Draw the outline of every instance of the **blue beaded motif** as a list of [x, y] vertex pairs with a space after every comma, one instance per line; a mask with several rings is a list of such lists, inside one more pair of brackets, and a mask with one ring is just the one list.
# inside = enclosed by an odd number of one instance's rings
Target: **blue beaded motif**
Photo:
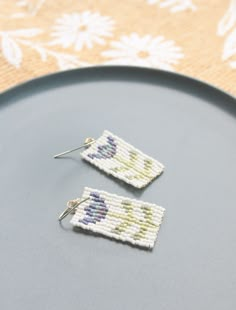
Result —
[[109, 136], [107, 138], [107, 144], [103, 145], [97, 147], [97, 153], [89, 154], [88, 153], [88, 157], [89, 157], [92, 159], [96, 158], [97, 159], [109, 159], [113, 158], [116, 153], [117, 149], [117, 145], [113, 137]]
[[106, 206], [105, 201], [103, 198], [101, 198], [99, 194], [95, 192], [91, 192], [90, 195], [92, 201], [90, 203], [88, 207], [87, 205], [84, 209], [85, 213], [86, 211], [86, 216], [81, 220], [78, 221], [86, 225], [87, 225], [90, 223], [96, 224], [96, 222], [100, 222], [103, 218], [104, 220], [108, 211], [108, 207]]

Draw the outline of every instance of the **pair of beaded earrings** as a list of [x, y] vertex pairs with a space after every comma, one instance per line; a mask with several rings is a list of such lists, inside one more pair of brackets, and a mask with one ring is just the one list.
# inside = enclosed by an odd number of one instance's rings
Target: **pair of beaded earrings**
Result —
[[[66, 210], [59, 216], [59, 222], [70, 213], [74, 214], [71, 220], [72, 225], [97, 233], [135, 245], [149, 248], [153, 248], [161, 224], [165, 209], [157, 205], [119, 196], [102, 191], [85, 187], [82, 197], [68, 202]], [[82, 158], [103, 171], [137, 188], [142, 188], [146, 186], [155, 178], [163, 172], [164, 167], [161, 163], [142, 152], [120, 138], [110, 132], [105, 130], [100, 138], [96, 140], [90, 138], [86, 139], [85, 144], [81, 147], [55, 155], [54, 159], [84, 147], [86, 148], [81, 154]]]

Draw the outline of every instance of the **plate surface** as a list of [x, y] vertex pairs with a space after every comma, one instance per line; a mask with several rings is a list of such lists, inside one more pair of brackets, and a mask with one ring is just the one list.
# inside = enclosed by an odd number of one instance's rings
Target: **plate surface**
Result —
[[[155, 70], [120, 67], [98, 67], [61, 73], [36, 80], [20, 86], [0, 95], [0, 202], [1, 214], [0, 237], [0, 288], [1, 294], [0, 309], [35, 310], [49, 309], [114, 310], [146, 310], [221, 309], [233, 310], [236, 306], [236, 227], [235, 223], [236, 213], [236, 102], [234, 98], [202, 83], [177, 75]], [[65, 207], [67, 200], [81, 196], [84, 186], [105, 190], [109, 192], [158, 204], [167, 209], [154, 251], [142, 250], [98, 236], [89, 235], [72, 229], [67, 217], [61, 227], [57, 220], [58, 215]], [[165, 172], [144, 190], [136, 190], [106, 175], [82, 160], [78, 151], [62, 159], [53, 159], [54, 154], [80, 145], [87, 136], [99, 137], [104, 129], [108, 129], [164, 164], [166, 168]]]

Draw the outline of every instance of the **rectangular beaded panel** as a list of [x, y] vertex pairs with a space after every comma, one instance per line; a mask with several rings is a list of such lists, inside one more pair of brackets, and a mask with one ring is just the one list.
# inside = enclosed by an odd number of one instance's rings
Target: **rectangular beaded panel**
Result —
[[164, 166], [156, 160], [150, 157], [110, 132], [105, 130], [102, 136], [95, 141], [90, 147], [81, 153], [82, 158], [109, 174], [126, 182], [137, 188], [143, 188], [155, 178], [163, 172]]
[[78, 206], [75, 214], [71, 220], [71, 223], [75, 226], [101, 234], [111, 238], [117, 239], [125, 242], [129, 242], [135, 245], [149, 248], [153, 248], [161, 224], [165, 209], [154, 204], [144, 202], [127, 198], [90, 188], [85, 188], [81, 199], [85, 199], [89, 197], [89, 199]]

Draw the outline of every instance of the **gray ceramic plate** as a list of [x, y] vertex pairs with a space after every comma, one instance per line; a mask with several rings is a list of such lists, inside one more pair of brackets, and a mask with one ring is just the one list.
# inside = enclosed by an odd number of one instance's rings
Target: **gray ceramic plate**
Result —
[[[207, 85], [182, 76], [155, 70], [120, 67], [82, 69], [41, 78], [13, 89], [0, 96], [0, 208], [1, 212], [0, 237], [0, 310], [7, 310], [55, 310], [67, 309], [96, 310], [147, 310], [151, 309], [166, 310], [210, 310], [234, 310], [236, 306], [236, 186], [236, 103], [235, 99]], [[67, 217], [61, 227], [57, 220], [58, 215], [64, 208], [67, 200], [80, 196], [84, 186], [88, 186], [162, 205], [167, 209], [154, 251], [145, 251], [101, 237], [73, 231]], [[59, 160], [52, 159], [54, 154], [81, 144], [87, 136], [98, 137], [104, 129], [108, 129], [164, 163], [166, 167], [165, 173], [144, 190], [135, 190], [100, 172], [82, 160], [78, 152]]]

